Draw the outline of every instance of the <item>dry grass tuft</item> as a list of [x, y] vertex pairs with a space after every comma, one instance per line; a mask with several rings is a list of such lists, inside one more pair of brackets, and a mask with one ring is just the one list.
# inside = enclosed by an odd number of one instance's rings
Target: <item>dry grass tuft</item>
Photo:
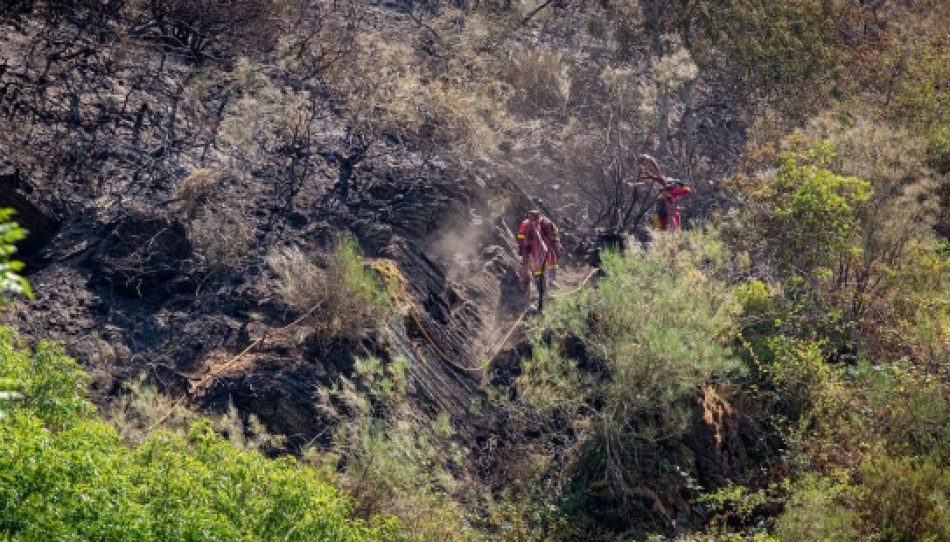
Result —
[[194, 219], [188, 224], [187, 231], [189, 240], [211, 270], [218, 270], [228, 267], [237, 267], [246, 261], [255, 232], [245, 211], [235, 206], [215, 205], [200, 209]]
[[220, 172], [206, 168], [200, 168], [193, 170], [173, 191], [173, 201], [170, 207], [169, 212], [172, 217], [181, 219], [192, 215], [196, 209], [205, 203], [209, 197], [214, 187], [218, 185], [222, 177]]
[[314, 316], [318, 333], [326, 337], [337, 337], [357, 340], [369, 329], [376, 327], [392, 308], [391, 292], [364, 265], [355, 243], [345, 239], [332, 254], [323, 256], [327, 263], [321, 267], [296, 246], [272, 250], [267, 257], [268, 264], [276, 276], [272, 284], [273, 290], [284, 304], [298, 313], [304, 313], [315, 309]]
[[561, 54], [543, 50], [526, 48], [513, 52], [504, 78], [512, 87], [514, 92], [509, 105], [513, 112], [537, 116], [563, 110], [570, 97], [571, 81]]
[[326, 271], [318, 266], [298, 247], [286, 247], [279, 249], [272, 249], [266, 258], [268, 264], [277, 277], [273, 284], [273, 290], [284, 304], [298, 312], [304, 312], [327, 299], [330, 295], [331, 286], [328, 282], [328, 275]]

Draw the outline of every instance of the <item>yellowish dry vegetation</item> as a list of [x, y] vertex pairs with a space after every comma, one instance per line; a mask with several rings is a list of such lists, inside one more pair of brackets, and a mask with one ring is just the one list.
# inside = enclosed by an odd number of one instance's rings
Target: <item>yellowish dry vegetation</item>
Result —
[[194, 170], [176, 187], [169, 211], [172, 216], [180, 219], [192, 215], [212, 194], [223, 176], [218, 171], [206, 168], [199, 168]]

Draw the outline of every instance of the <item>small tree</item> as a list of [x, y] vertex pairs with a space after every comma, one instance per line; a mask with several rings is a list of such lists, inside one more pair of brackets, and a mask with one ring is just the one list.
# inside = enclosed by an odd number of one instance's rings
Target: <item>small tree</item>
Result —
[[822, 269], [828, 269], [840, 258], [857, 249], [855, 236], [859, 228], [859, 212], [870, 199], [870, 183], [861, 179], [839, 175], [827, 168], [828, 161], [833, 155], [830, 144], [825, 143], [803, 153], [787, 153], [783, 158], [776, 176], [769, 186], [774, 193], [772, 217], [768, 219], [768, 230], [771, 234], [778, 267], [782, 272], [792, 275], [809, 275]]

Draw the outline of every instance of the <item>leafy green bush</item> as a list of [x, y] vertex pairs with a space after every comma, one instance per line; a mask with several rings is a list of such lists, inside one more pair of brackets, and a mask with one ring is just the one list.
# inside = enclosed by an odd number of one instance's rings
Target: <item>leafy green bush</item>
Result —
[[791, 420], [801, 420], [817, 402], [828, 380], [828, 369], [825, 362], [821, 343], [778, 335], [765, 339], [765, 347], [761, 356], [757, 356], [759, 374], [769, 383], [784, 406], [785, 413]]
[[29, 283], [17, 273], [23, 269], [23, 263], [12, 259], [16, 250], [14, 243], [23, 240], [27, 233], [12, 220], [13, 210], [0, 208], [0, 304], [5, 300], [8, 294], [17, 294], [30, 295]]
[[945, 241], [943, 245], [937, 245], [930, 248], [920, 247], [908, 254], [902, 267], [892, 274], [890, 281], [895, 293], [892, 309], [895, 314], [893, 327], [901, 342], [914, 350], [917, 357], [934, 360], [937, 364], [950, 365], [950, 254], [945, 250], [950, 244]]
[[346, 237], [340, 243], [334, 256], [341, 271], [343, 284], [349, 294], [355, 296], [358, 302], [366, 304], [380, 311], [384, 311], [392, 306], [392, 296], [387, 287], [371, 272], [365, 266], [359, 246], [354, 238]]
[[868, 423], [863, 424], [865, 436], [878, 435], [891, 453], [931, 459], [946, 467], [950, 457], [950, 401], [941, 382], [925, 371], [904, 362], [874, 366], [864, 364], [856, 369], [852, 382], [856, 389], [851, 400], [851, 408], [860, 408]]
[[662, 235], [649, 249], [625, 254], [605, 254], [601, 262], [604, 275], [594, 288], [587, 288], [575, 296], [556, 301], [531, 330], [533, 355], [523, 361], [523, 371], [516, 381], [518, 392], [528, 405], [589, 419], [592, 435], [585, 462], [599, 471], [614, 495], [626, 501], [643, 498], [642, 486], [653, 482], [642, 478], [671, 468], [665, 446], [679, 441], [691, 427], [693, 412], [692, 399], [709, 379], [740, 369], [729, 347], [739, 308], [729, 287], [715, 277], [727, 258], [721, 242], [713, 235], [696, 231], [686, 233], [684, 238]]
[[921, 39], [909, 40], [906, 46], [910, 51], [902, 51], [906, 58], [899, 61], [903, 63], [903, 71], [898, 79], [894, 95], [893, 111], [913, 129], [928, 140], [933, 161], [938, 169], [943, 172], [950, 170], [950, 129], [946, 120], [946, 111], [950, 101], [950, 94], [943, 85], [950, 75], [950, 54], [944, 37], [938, 31]]
[[[881, 233], [882, 225], [868, 220], [868, 215], [883, 213], [881, 198], [875, 200], [870, 181], [840, 174], [831, 168], [835, 159], [833, 145], [828, 141], [813, 142], [802, 136], [787, 143], [793, 150], [778, 154], [768, 153], [751, 177], [737, 182], [749, 184], [740, 187], [746, 202], [742, 217], [727, 230], [731, 242], [738, 250], [749, 252], [754, 275], [770, 283], [753, 291], [751, 283], [739, 289], [745, 305], [744, 334], [754, 343], [756, 338], [778, 335], [823, 341], [827, 357], [855, 359], [859, 332], [872, 328], [865, 315], [880, 305], [874, 296], [881, 295], [892, 265], [900, 260], [910, 230], [905, 228], [895, 241]], [[899, 190], [891, 186], [888, 193]]]
[[738, 526], [747, 527], [755, 525], [761, 517], [761, 512], [764, 507], [770, 506], [775, 499], [777, 488], [773, 485], [763, 489], [753, 490], [745, 486], [729, 483], [724, 487], [701, 496], [696, 500], [703, 505], [709, 518], [707, 532], [711, 532], [721, 536], [731, 534], [731, 529]]
[[[797, 0], [778, 3], [755, 0], [699, 4], [698, 9], [699, 27], [713, 45], [739, 66], [744, 75], [771, 88], [796, 85], [803, 81], [813, 81], [829, 73], [838, 61], [833, 50], [835, 30], [820, 0]], [[717, 58], [705, 50], [704, 56]]]
[[856, 527], [859, 521], [859, 515], [841, 504], [841, 496], [851, 489], [846, 476], [837, 476], [821, 477], [808, 475], [797, 482], [786, 504], [785, 511], [777, 520], [774, 533], [782, 541], [795, 542], [839, 540], [857, 540], [861, 538]]
[[866, 529], [876, 534], [878, 539], [897, 541], [933, 541], [950, 539], [950, 472], [931, 461], [891, 456], [878, 452], [867, 457], [861, 464], [858, 477], [861, 484], [861, 495], [859, 503]]
[[89, 380], [76, 361], [66, 356], [62, 346], [51, 342], [40, 342], [32, 351], [19, 348], [16, 332], [8, 328], [0, 328], [0, 377], [14, 384], [23, 399], [16, 404], [19, 409], [25, 409], [43, 421], [44, 425], [53, 429], [67, 427], [88, 416], [93, 412], [93, 406], [83, 397]]
[[375, 520], [370, 524], [350, 518], [352, 504], [313, 470], [296, 464], [294, 458], [268, 459], [256, 452], [237, 450], [212, 431], [209, 422], [196, 423], [185, 438], [162, 431], [152, 434], [140, 447], [127, 447], [113, 428], [91, 416], [93, 408], [83, 396], [86, 378], [76, 362], [66, 357], [60, 348], [43, 343], [34, 351], [19, 348], [14, 333], [5, 329], [0, 336], [0, 378], [15, 381], [25, 398], [12, 404], [0, 427], [0, 536], [18, 540], [80, 539], [85, 540], [391, 540], [400, 533], [392, 520]]
[[781, 540], [796, 541], [857, 540], [922, 541], [946, 540], [950, 534], [950, 514], [947, 507], [950, 494], [950, 473], [930, 460], [889, 455], [880, 448], [873, 448], [853, 474], [839, 469], [827, 475], [807, 474], [793, 484], [783, 512], [776, 520], [774, 534]]
[[788, 273], [803, 274], [830, 272], [829, 267], [839, 256], [856, 247], [853, 237], [859, 227], [858, 212], [870, 199], [870, 183], [855, 177], [841, 176], [826, 168], [827, 161], [834, 155], [828, 143], [819, 145], [804, 153], [786, 153], [771, 187], [776, 192], [769, 233], [779, 257], [778, 267]]

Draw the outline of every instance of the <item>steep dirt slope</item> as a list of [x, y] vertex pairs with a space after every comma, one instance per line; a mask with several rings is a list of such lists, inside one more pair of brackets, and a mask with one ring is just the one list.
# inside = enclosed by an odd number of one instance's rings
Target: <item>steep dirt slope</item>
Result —
[[[481, 185], [448, 162], [389, 140], [377, 143], [375, 155], [360, 162], [358, 173], [338, 157], [346, 132], [346, 117], [334, 114], [329, 102], [319, 126], [326, 135], [306, 157], [280, 155], [272, 160], [235, 160], [232, 148], [207, 130], [227, 102], [227, 97], [192, 99], [187, 86], [204, 68], [144, 44], [97, 44], [95, 33], [77, 24], [44, 25], [40, 20], [23, 17], [3, 21], [4, 93], [0, 98], [7, 118], [25, 128], [4, 133], [7, 152], [0, 203], [15, 206], [34, 237], [23, 247], [37, 299], [19, 303], [3, 317], [30, 337], [58, 339], [94, 374], [94, 392], [101, 403], [120, 391], [124, 382], [143, 373], [164, 392], [177, 396], [188, 393], [197, 405], [223, 410], [231, 402], [244, 414], [256, 413], [273, 432], [289, 436], [292, 445], [311, 441], [325, 427], [318, 409], [320, 388], [351, 372], [353, 355], [408, 356], [417, 395], [432, 411], [447, 410], [462, 420], [482, 374], [453, 367], [443, 357], [479, 365], [525, 306], [512, 289], [516, 264], [510, 230], [531, 202], [502, 184]], [[274, 301], [264, 257], [271, 248], [295, 244], [314, 254], [331, 247], [344, 232], [354, 234], [367, 256], [394, 260], [406, 280], [413, 313], [392, 318], [388, 333], [357, 343], [316, 344], [307, 340], [306, 322], [282, 335], [273, 336], [235, 364], [227, 361], [258, 338], [296, 318]], [[175, 214], [182, 182], [198, 168], [221, 172], [204, 200], [191, 203], [235, 210], [238, 220], [219, 223], [223, 243], [238, 244], [237, 252], [222, 264], [210, 261], [190, 235], [189, 215]]]
[[[567, 420], [528, 420], [485, 399], [487, 383], [508, 390], [530, 348], [520, 331], [534, 304], [517, 290], [513, 230], [529, 208], [539, 206], [561, 224], [569, 255], [559, 293], [569, 292], [591, 277], [592, 247], [623, 241], [616, 231], [597, 232], [594, 227], [616, 225], [610, 216], [596, 218], [605, 202], [625, 206], [640, 220], [653, 208], [651, 189], [629, 182], [631, 159], [654, 144], [649, 123], [619, 125], [616, 137], [602, 79], [616, 76], [634, 81], [652, 62], [644, 52], [618, 61], [606, 43], [573, 32], [568, 20], [483, 39], [508, 54], [436, 43], [410, 7], [369, 2], [360, 16], [383, 51], [414, 52], [406, 65], [505, 60], [488, 86], [507, 86], [490, 106], [512, 116], [499, 118], [478, 109], [460, 124], [490, 124], [492, 137], [456, 140], [441, 132], [458, 111], [415, 120], [411, 132], [371, 123], [387, 107], [371, 101], [359, 112], [333, 82], [301, 82], [269, 55], [251, 47], [235, 55], [201, 59], [132, 34], [127, 20], [81, 12], [51, 23], [34, 13], [0, 19], [0, 206], [13, 205], [33, 236], [21, 248], [37, 298], [17, 303], [1, 317], [32, 339], [58, 339], [93, 374], [93, 399], [105, 409], [140, 376], [180, 404], [210, 413], [235, 409], [245, 421], [253, 414], [294, 453], [311, 444], [329, 445], [337, 419], [325, 407], [331, 389], [353, 373], [355, 357], [406, 358], [413, 406], [432, 416], [446, 411], [471, 458], [461, 469], [499, 496], [524, 482], [537, 457], [546, 456], [553, 476], [566, 476], [559, 464], [583, 439]], [[290, 308], [278, 295], [268, 253], [295, 246], [321, 264], [343, 236], [355, 237], [370, 266], [398, 285], [397, 308], [382, 328], [356, 338], [320, 336], [303, 310]], [[746, 441], [742, 417], [711, 388], [696, 397], [693, 440], [668, 451], [713, 486], [740, 470], [757, 444]], [[539, 110], [521, 95], [538, 87], [519, 88], [508, 70], [550, 49], [565, 51], [574, 78], [560, 105]], [[744, 137], [724, 107], [703, 108], [694, 128], [703, 157], [740, 147]], [[665, 493], [643, 493], [658, 528], [701, 524], [682, 490], [682, 480], [670, 475]], [[417, 73], [409, 96], [397, 95], [396, 105], [438, 109], [459, 96], [438, 96], [440, 86], [418, 87], [430, 75]], [[700, 180], [715, 177], [730, 165], [696, 156], [677, 164]], [[425, 13], [431, 23], [478, 34], [477, 17], [456, 22]], [[593, 484], [591, 504], [615, 510]], [[628, 226], [642, 242], [649, 238], [634, 219]], [[716, 89], [700, 85], [704, 100], [716, 102]], [[630, 518], [604, 517], [603, 524], [623, 526]], [[682, 106], [669, 115], [692, 123]], [[538, 56], [541, 62], [563, 56], [548, 51]]]

